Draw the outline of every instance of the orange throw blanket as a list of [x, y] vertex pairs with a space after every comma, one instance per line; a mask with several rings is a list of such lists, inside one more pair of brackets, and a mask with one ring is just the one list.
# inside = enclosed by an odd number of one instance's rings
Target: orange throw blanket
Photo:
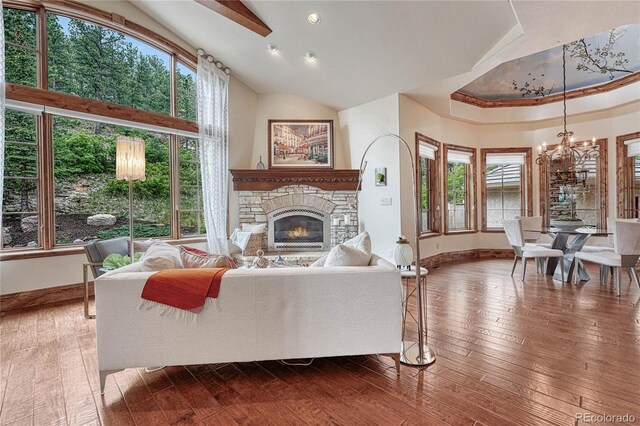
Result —
[[195, 313], [199, 312], [203, 307], [207, 298], [217, 298], [220, 290], [221, 279], [229, 268], [200, 268], [198, 269], [171, 269], [159, 271], [148, 278], [143, 289], [141, 296], [144, 300]]

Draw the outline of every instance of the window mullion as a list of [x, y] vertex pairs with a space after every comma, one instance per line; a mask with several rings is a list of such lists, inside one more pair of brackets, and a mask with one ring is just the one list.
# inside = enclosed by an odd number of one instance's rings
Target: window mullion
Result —
[[38, 87], [47, 90], [48, 88], [48, 60], [47, 37], [47, 17], [45, 8], [40, 6], [36, 14], [36, 33], [37, 45], [36, 43], [37, 51], [37, 71]]
[[179, 137], [176, 135], [171, 135], [169, 143], [169, 157], [170, 185], [171, 227], [171, 237], [177, 239], [181, 237], [180, 232], [179, 204], [180, 200], [179, 171], [180, 167], [179, 156]]
[[37, 156], [38, 178], [39, 185], [38, 192], [39, 230], [38, 228], [40, 245], [43, 249], [47, 250], [53, 248], [55, 244], [55, 220], [53, 171], [54, 173], [53, 156], [52, 119], [50, 114], [42, 114], [37, 120], [37, 129], [38, 145]]

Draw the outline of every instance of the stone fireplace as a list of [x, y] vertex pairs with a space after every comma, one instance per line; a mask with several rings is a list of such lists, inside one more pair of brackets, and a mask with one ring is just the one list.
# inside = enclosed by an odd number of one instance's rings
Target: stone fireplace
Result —
[[239, 223], [267, 223], [267, 235], [263, 242], [263, 249], [270, 252], [277, 251], [327, 251], [332, 247], [356, 235], [358, 230], [357, 211], [349, 205], [348, 198], [353, 195], [352, 191], [341, 190], [329, 191], [306, 185], [289, 185], [266, 191], [238, 191]]

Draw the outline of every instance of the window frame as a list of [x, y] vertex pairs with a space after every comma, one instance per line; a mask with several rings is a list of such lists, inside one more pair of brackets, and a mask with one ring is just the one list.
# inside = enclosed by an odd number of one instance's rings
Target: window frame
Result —
[[486, 233], [495, 232], [504, 232], [504, 228], [488, 227], [487, 223], [488, 219], [488, 211], [487, 204], [488, 190], [486, 181], [487, 171], [487, 154], [525, 154], [525, 162], [523, 170], [521, 174], [521, 191], [522, 195], [521, 204], [521, 216], [533, 216], [533, 203], [532, 190], [533, 186], [532, 167], [532, 159], [533, 151], [531, 147], [514, 148], [481, 148], [481, 163], [480, 167], [481, 173], [481, 191], [482, 217], [481, 231]]
[[[32, 87], [11, 83], [6, 84], [6, 99], [10, 100], [61, 108], [111, 119], [164, 127], [197, 133], [197, 122], [177, 117], [177, 91], [176, 82], [177, 62], [195, 71], [197, 60], [195, 55], [160, 35], [117, 14], [104, 11], [89, 5], [67, 1], [53, 4], [39, 0], [5, 0], [1, 7], [36, 12], [37, 68], [37, 86]], [[170, 58], [170, 114], [166, 115], [74, 96], [48, 90], [48, 76], [47, 27], [46, 17], [47, 13], [83, 20], [125, 34], [168, 54]], [[83, 245], [55, 245], [55, 223], [53, 161], [53, 119], [50, 113], [44, 112], [36, 115], [37, 124], [38, 166], [38, 209], [39, 227], [38, 234], [39, 248], [0, 248], [0, 260], [36, 257], [84, 252]], [[173, 165], [178, 165], [178, 141], [181, 136], [169, 133], [170, 141], [171, 235], [167, 240], [194, 241], [204, 241], [203, 237], [193, 235], [181, 240], [179, 226], [179, 192], [178, 172]]]
[[633, 196], [633, 192], [635, 176], [635, 162], [634, 157], [628, 157], [628, 146], [624, 144], [626, 141], [640, 138], [640, 131], [618, 136], [616, 138], [617, 187], [616, 200], [618, 218], [635, 218], [634, 213], [634, 209], [631, 205], [631, 200]]
[[[420, 223], [420, 239], [430, 238], [442, 235], [441, 212], [441, 190], [440, 179], [441, 157], [442, 143], [418, 132], [415, 132], [415, 151], [416, 173], [416, 199], [420, 207], [420, 214], [417, 219]], [[431, 224], [429, 231], [423, 231], [422, 216], [422, 200], [421, 196], [422, 192], [422, 168], [421, 157], [419, 151], [420, 142], [424, 142], [436, 147], [435, 156], [435, 160], [431, 160], [434, 166], [429, 169], [429, 174], [428, 178], [430, 181], [429, 205], [432, 207], [429, 211], [428, 219]]]
[[[598, 216], [598, 220], [597, 227], [601, 229], [607, 229], [606, 219], [608, 215], [608, 163], [607, 138], [596, 139], [595, 143], [599, 148], [599, 156], [596, 160], [596, 183], [598, 190], [599, 205], [595, 209]], [[548, 208], [549, 180], [547, 166], [543, 163], [539, 168], [540, 185], [539, 190], [540, 214], [541, 214], [544, 226], [549, 226], [550, 220]], [[555, 150], [558, 144], [553, 145], [547, 145], [547, 151]], [[586, 141], [574, 141], [577, 147]]]
[[[442, 145], [443, 154], [442, 159], [443, 178], [442, 185], [442, 209], [444, 235], [474, 233], [478, 232], [477, 227], [477, 186], [477, 149], [459, 145], [444, 143]], [[466, 213], [468, 225], [466, 229], [456, 229], [450, 230], [449, 225], [448, 216], [449, 212], [447, 199], [448, 195], [448, 150], [452, 150], [470, 153], [471, 157], [470, 163], [466, 169], [465, 184], [465, 201], [469, 207]]]

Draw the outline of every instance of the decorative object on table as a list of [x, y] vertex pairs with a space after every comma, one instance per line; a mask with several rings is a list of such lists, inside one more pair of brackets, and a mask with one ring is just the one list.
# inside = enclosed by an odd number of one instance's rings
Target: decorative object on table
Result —
[[387, 184], [387, 170], [386, 166], [381, 168], [376, 168], [375, 171], [375, 185], [378, 186], [386, 186]]
[[599, 157], [600, 153], [596, 144], [596, 139], [594, 136], [591, 141], [586, 141], [577, 145], [573, 136], [573, 132], [567, 130], [566, 96], [566, 45], [563, 45], [563, 54], [562, 58], [563, 70], [563, 131], [556, 136], [562, 139], [555, 149], [548, 150], [545, 142], [537, 148], [539, 155], [535, 162], [539, 165], [545, 164], [562, 173], [578, 173], [583, 174], [582, 170], [587, 162], [591, 161]]
[[129, 185], [129, 216], [130, 258], [134, 258], [134, 243], [133, 184], [134, 180], [145, 181], [145, 143], [142, 138], [123, 136], [118, 136], [116, 142], [116, 180], [127, 180]]
[[268, 147], [269, 151], [268, 160], [269, 168], [333, 168], [333, 120], [268, 120]]
[[580, 228], [584, 226], [584, 222], [580, 219], [573, 217], [559, 217], [550, 219], [550, 226], [556, 228], [567, 230], [574, 230]]
[[[401, 344], [401, 355], [400, 359], [402, 363], [414, 366], [425, 366], [435, 362], [435, 354], [427, 345], [427, 333], [426, 320], [427, 322], [426, 286], [423, 287], [419, 284], [422, 282], [421, 273], [422, 268], [418, 267], [415, 271], [416, 293], [417, 327], [418, 337], [417, 342], [408, 340], [403, 340]], [[420, 260], [420, 242], [419, 237], [421, 233], [420, 224], [420, 206], [417, 200], [417, 181], [415, 160], [411, 148], [407, 142], [398, 135], [391, 133], [384, 133], [375, 138], [365, 149], [360, 161], [358, 185], [351, 199], [353, 202], [353, 208], [356, 209], [359, 216], [358, 202], [358, 193], [362, 184], [362, 179], [367, 163], [365, 160], [367, 154], [371, 147], [383, 138], [390, 137], [398, 141], [401, 145], [405, 147], [410, 159], [413, 190], [413, 200], [415, 231], [414, 240], [417, 263], [419, 264]], [[360, 222], [358, 215], [358, 224]]]
[[256, 169], [259, 170], [263, 170], [265, 169], [265, 165], [262, 161], [262, 156], [259, 156], [259, 161], [256, 166]]
[[274, 262], [277, 265], [282, 266], [286, 266], [286, 262], [284, 258], [283, 258], [279, 252], [278, 251], [278, 256]]
[[393, 251], [393, 255], [395, 263], [398, 269], [403, 269], [410, 270], [411, 265], [413, 261], [413, 251], [409, 242], [403, 234], [396, 242], [396, 245]]
[[259, 249], [256, 253], [257, 258], [255, 259], [253, 263], [253, 267], [258, 268], [266, 268], [269, 266], [270, 262], [269, 258], [264, 257], [264, 251]]

